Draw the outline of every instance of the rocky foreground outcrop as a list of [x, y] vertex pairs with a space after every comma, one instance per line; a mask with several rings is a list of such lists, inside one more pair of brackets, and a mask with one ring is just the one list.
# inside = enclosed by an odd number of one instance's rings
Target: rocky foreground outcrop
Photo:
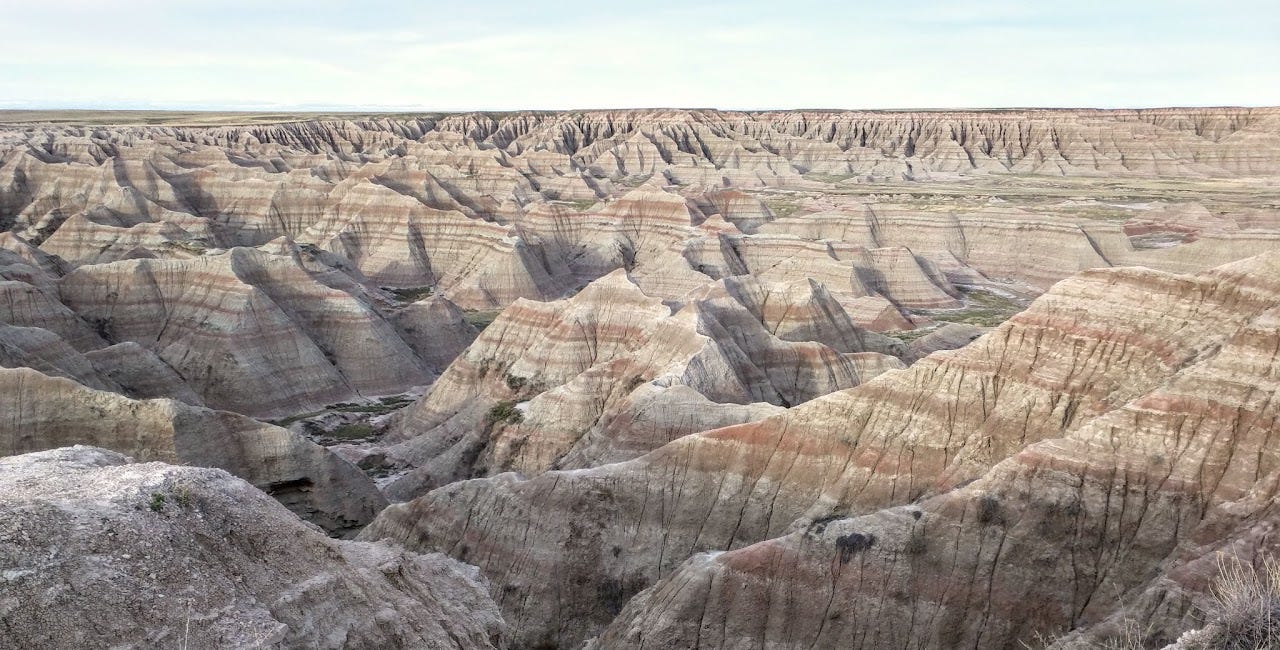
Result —
[[158, 462], [135, 464], [119, 453], [79, 446], [0, 459], [0, 646], [18, 648], [120, 647], [241, 648], [301, 647], [318, 648], [397, 647], [472, 649], [504, 647], [502, 619], [475, 569], [438, 555], [422, 555], [386, 545], [333, 540], [301, 521], [258, 490], [220, 470], [173, 466]]
[[605, 647], [739, 647], [765, 639], [782, 647], [875, 647], [883, 643], [1015, 647], [1036, 633], [1084, 628], [1132, 607], [1175, 630], [1194, 599], [1179, 590], [1193, 591], [1206, 574], [1181, 568], [1233, 538], [1252, 545], [1274, 480], [1267, 437], [1274, 430], [1272, 316], [1280, 303], [1280, 257], [1275, 253], [1191, 277], [1134, 268], [1088, 272], [1059, 285], [1023, 313], [960, 351], [933, 354], [912, 366], [754, 423], [687, 436], [633, 461], [528, 479], [507, 475], [450, 485], [383, 512], [362, 536], [402, 540], [414, 548], [440, 550], [477, 563], [489, 578], [520, 642], [571, 645], [602, 629], [642, 587], [658, 584], [634, 601], [602, 637]]

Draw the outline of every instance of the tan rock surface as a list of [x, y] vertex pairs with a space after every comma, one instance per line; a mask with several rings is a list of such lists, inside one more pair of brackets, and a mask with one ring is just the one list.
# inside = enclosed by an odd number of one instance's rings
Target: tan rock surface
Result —
[[[1210, 350], [1158, 387], [1060, 437], [1028, 446], [966, 487], [909, 507], [823, 524], [714, 557], [697, 557], [631, 604], [601, 639], [601, 647], [678, 647], [689, 641], [701, 647], [736, 647], [763, 642], [774, 647], [880, 647], [901, 645], [1011, 647], [1036, 642], [1035, 633], [1053, 634], [1081, 626], [1098, 637], [1119, 636], [1125, 620], [1137, 620], [1148, 644], [1169, 643], [1194, 622], [1217, 570], [1211, 556], [1218, 551], [1245, 558], [1272, 555], [1279, 549], [1267, 534], [1278, 523], [1273, 512], [1280, 459], [1271, 443], [1278, 422], [1274, 401], [1280, 387], [1280, 305], [1233, 324], [1220, 349]], [[1221, 270], [1216, 277], [1275, 285], [1280, 258]]]
[[[472, 558], [498, 587], [499, 600], [522, 641], [572, 643], [607, 621], [635, 590], [669, 573], [679, 561], [699, 551], [736, 549], [786, 532], [794, 522], [867, 513], [944, 493], [973, 480], [1036, 441], [1059, 438], [1153, 390], [1192, 364], [1209, 359], [1240, 329], [1280, 302], [1278, 258], [1273, 254], [1240, 266], [1189, 277], [1137, 269], [1088, 272], [1061, 284], [1025, 312], [963, 350], [933, 354], [905, 371], [888, 373], [855, 389], [838, 392], [765, 420], [681, 438], [637, 460], [572, 472], [552, 472], [526, 481], [510, 475], [446, 486], [410, 503], [390, 507], [362, 534], [371, 539], [388, 538]], [[498, 558], [528, 557], [515, 565]]]
[[331, 267], [309, 268], [298, 257], [274, 255], [252, 249], [236, 248], [224, 253], [185, 260], [132, 260], [82, 267], [62, 278], [59, 291], [63, 301], [113, 341], [129, 341], [145, 346], [176, 371], [207, 405], [255, 415], [291, 415], [361, 394], [372, 395], [400, 392], [404, 387], [427, 382], [432, 371], [383, 314], [365, 288]]
[[[710, 408], [707, 415], [692, 418], [658, 405], [668, 401], [650, 393], [686, 386], [711, 403], [748, 405], [757, 401], [788, 406], [867, 380], [902, 363], [873, 349], [892, 350], [889, 341], [855, 327], [832, 300], [816, 313], [795, 309], [796, 323], [816, 319], [847, 352], [817, 342], [787, 342], [768, 331], [761, 318], [720, 285], [675, 311], [658, 299], [649, 297], [620, 270], [595, 282], [569, 300], [550, 303], [518, 302], [502, 314], [420, 399], [401, 414], [393, 430], [387, 454], [395, 464], [412, 469], [388, 489], [393, 498], [407, 498], [452, 480], [513, 470], [534, 474], [575, 461], [584, 463], [647, 451], [694, 430], [693, 422], [705, 422], [713, 426], [744, 421], [744, 414], [769, 412], [769, 408]], [[638, 419], [647, 421], [643, 442], [638, 430], [625, 428]], [[610, 441], [614, 435], [627, 436], [616, 446]], [[813, 288], [798, 300], [813, 300]], [[792, 302], [785, 296], [774, 299], [786, 306]], [[757, 311], [765, 299], [757, 292]], [[651, 387], [635, 396], [642, 384]], [[673, 396], [677, 403], [689, 398]]]

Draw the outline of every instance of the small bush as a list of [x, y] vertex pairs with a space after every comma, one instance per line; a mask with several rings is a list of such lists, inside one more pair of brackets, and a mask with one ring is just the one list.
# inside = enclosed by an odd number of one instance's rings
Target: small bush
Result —
[[513, 391], [519, 391], [527, 385], [527, 378], [511, 374], [507, 374], [505, 377], [505, 382], [509, 389]]
[[847, 564], [855, 554], [870, 548], [875, 544], [877, 540], [874, 534], [869, 533], [865, 534], [855, 532], [840, 536], [835, 542], [839, 555], [839, 560], [841, 564]]
[[482, 331], [492, 324], [497, 317], [502, 312], [498, 311], [487, 311], [474, 311], [464, 312], [463, 319], [478, 330]]
[[1000, 524], [1004, 523], [999, 501], [995, 496], [989, 495], [983, 495], [979, 500], [977, 505], [978, 515], [978, 522], [984, 525], [993, 524]]
[[185, 485], [177, 485], [173, 489], [175, 500], [181, 508], [190, 508], [192, 501], [192, 496], [189, 488]]
[[1218, 558], [1219, 577], [1212, 589], [1213, 600], [1208, 610], [1211, 625], [1217, 628], [1219, 639], [1213, 645], [1224, 650], [1249, 650], [1280, 647], [1280, 559], [1265, 557], [1261, 570], [1234, 557], [1224, 556]]
[[152, 493], [149, 505], [150, 509], [154, 512], [160, 512], [164, 506], [165, 498], [164, 494], [158, 493]]

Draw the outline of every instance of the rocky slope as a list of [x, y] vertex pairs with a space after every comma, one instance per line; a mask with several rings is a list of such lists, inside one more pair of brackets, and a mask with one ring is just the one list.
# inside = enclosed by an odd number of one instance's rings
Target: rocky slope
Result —
[[1118, 635], [1126, 618], [1150, 629], [1147, 643], [1168, 642], [1193, 619], [1216, 572], [1211, 558], [1218, 550], [1245, 557], [1272, 555], [1278, 550], [1266, 533], [1276, 526], [1275, 488], [1280, 462], [1271, 440], [1277, 429], [1274, 401], [1280, 391], [1280, 304], [1275, 301], [1280, 258], [1271, 259], [1222, 270], [1218, 273], [1270, 298], [1272, 307], [1231, 325], [1225, 340], [1155, 388], [1061, 437], [1030, 445], [964, 488], [902, 508], [810, 526], [783, 537], [689, 562], [630, 605], [601, 639], [602, 647], [741, 647], [763, 641], [774, 647], [881, 647], [898, 645], [1012, 647], [1033, 641], [1034, 632], [1053, 633], [1083, 626], [1084, 636]]
[[[1079, 624], [1115, 610], [1118, 597], [1102, 579], [1111, 574], [1110, 556], [1138, 540], [1155, 548], [1134, 556], [1119, 580], [1130, 581], [1155, 569], [1171, 549], [1171, 535], [1140, 537], [1116, 513], [1135, 518], [1156, 498], [1156, 484], [1135, 483], [1134, 469], [1155, 463], [1150, 449], [1127, 455], [1115, 451], [1116, 441], [1150, 418], [1125, 407], [1142, 401], [1182, 374], [1228, 358], [1231, 344], [1280, 303], [1280, 259], [1273, 254], [1194, 277], [1137, 269], [1089, 272], [1059, 285], [1022, 314], [960, 351], [930, 355], [913, 366], [757, 422], [686, 436], [634, 461], [524, 480], [511, 475], [445, 486], [415, 501], [387, 508], [363, 535], [368, 539], [389, 538], [476, 561], [495, 584], [495, 592], [522, 642], [573, 644], [608, 622], [633, 593], [661, 578], [687, 590], [707, 581], [673, 572], [690, 554], [730, 550], [721, 558], [755, 558], [752, 544], [798, 530], [774, 543], [812, 547], [815, 533], [834, 554], [814, 554], [814, 566], [837, 572], [849, 554], [872, 535], [885, 541], [869, 557], [902, 558], [903, 538], [918, 518], [900, 506], [925, 499], [949, 517], [937, 520], [940, 539], [923, 558], [939, 571], [910, 584], [937, 585], [943, 594], [909, 588], [901, 600], [921, 605], [933, 598], [972, 604], [948, 619], [936, 605], [918, 631], [898, 624], [910, 611], [885, 611], [882, 625], [925, 643], [947, 643], [929, 635], [957, 629], [958, 641], [985, 638], [999, 646], [1012, 644], [1032, 631]], [[1089, 543], [1066, 553], [1058, 542], [1032, 541], [1009, 561], [1010, 580], [1027, 579], [1009, 598], [1030, 608], [997, 617], [984, 572], [1004, 567], [993, 559], [1007, 533], [993, 521], [1026, 512], [1026, 525], [1056, 540], [1063, 528], [1020, 501], [1049, 501], [1070, 512], [1096, 501], [1099, 510], [1066, 529]], [[1016, 475], [1017, 461], [1061, 444], [1064, 435], [1109, 444], [1110, 456], [1087, 448], [1062, 453], [1073, 461], [1058, 493], [1031, 481], [1049, 480], [1044, 463], [1034, 463], [1025, 477], [990, 487], [996, 476]], [[854, 587], [835, 589], [770, 552], [748, 563], [772, 574], [758, 583], [762, 589], [857, 597]], [[663, 595], [654, 616], [672, 621], [670, 631], [648, 619], [628, 628], [625, 616], [610, 630], [654, 630], [653, 644], [690, 640], [702, 612]], [[1228, 455], [1247, 442], [1238, 426], [1251, 420], [1236, 406], [1221, 409], [1232, 426], [1204, 433]], [[1161, 464], [1180, 463], [1182, 445], [1193, 444], [1189, 429], [1140, 443], [1160, 447]], [[877, 643], [890, 637], [849, 637], [869, 624], [850, 614], [857, 626], [832, 628], [823, 643]], [[1049, 554], [1060, 571], [1076, 571], [1045, 590], [1033, 563]], [[907, 522], [894, 536], [861, 522], [823, 523], [884, 510], [873, 521]], [[788, 636], [793, 614], [779, 616], [778, 642], [805, 644], [818, 638], [818, 628]], [[873, 599], [884, 599], [883, 579], [849, 574]], [[764, 633], [753, 628], [723, 642], [728, 648]], [[1186, 461], [1202, 476], [1220, 476], [1189, 454]], [[713, 613], [726, 618], [754, 609], [746, 604]], [[1133, 413], [1118, 433], [1106, 423]], [[1177, 509], [1161, 514], [1178, 522], [1188, 516]], [[1169, 420], [1188, 428], [1187, 415], [1173, 414]], [[1121, 469], [1090, 465], [1111, 458]], [[1096, 486], [1081, 481], [1096, 474], [1106, 480]], [[751, 626], [774, 619], [749, 615]], [[1202, 482], [1192, 491], [1208, 500]], [[1152, 465], [1159, 480], [1172, 476]], [[1271, 429], [1264, 417], [1258, 435]]]
[[[621, 268], [647, 295], [680, 304], [718, 282], [748, 276], [773, 291], [811, 291], [834, 299], [854, 325], [876, 331], [909, 330], [922, 323], [920, 311], [965, 309], [972, 286], [993, 286], [1027, 297], [1082, 269], [1134, 264], [1187, 273], [1274, 249], [1280, 242], [1271, 178], [1280, 172], [1280, 113], [1273, 109], [1165, 109], [1145, 111], [827, 112], [741, 113], [667, 110], [431, 116], [209, 127], [0, 125], [0, 240], [0, 322], [49, 330], [82, 354], [123, 342], [136, 343], [158, 357], [129, 365], [121, 354], [99, 353], [96, 379], [64, 351], [35, 353], [30, 333], [10, 345], [6, 363], [37, 367], [141, 398], [164, 395], [257, 416], [284, 417], [427, 383], [463, 349], [471, 334], [456, 309], [497, 310], [521, 298], [544, 301], [570, 296], [591, 282]], [[398, 306], [381, 287], [432, 296], [432, 305]], [[791, 340], [829, 334], [793, 330]]]
[[504, 624], [485, 587], [472, 568], [437, 555], [421, 555], [385, 545], [331, 540], [255, 489], [221, 470], [181, 467], [155, 462], [135, 465], [119, 453], [79, 446], [0, 459], [0, 585], [0, 621], [5, 647], [343, 647], [503, 648]]
[[855, 327], [837, 303], [813, 284], [772, 292], [757, 282], [725, 280], [673, 307], [644, 293], [623, 271], [617, 271], [594, 282], [569, 300], [545, 303], [521, 301], [506, 310], [418, 401], [400, 415], [384, 452], [394, 465], [413, 468], [388, 489], [393, 498], [408, 498], [436, 486], [464, 478], [512, 470], [535, 475], [553, 467], [582, 467], [634, 457], [680, 436], [713, 427], [753, 420], [776, 411], [767, 405], [789, 406], [856, 385], [902, 363], [883, 353], [900, 349], [892, 340]]
[[137, 259], [81, 266], [61, 277], [39, 269], [0, 284], [9, 295], [3, 320], [17, 327], [2, 332], [6, 366], [27, 366], [140, 398], [164, 396], [253, 415], [291, 415], [355, 397], [399, 393], [411, 386], [428, 383], [475, 335], [452, 304], [440, 297], [403, 305], [371, 285], [343, 260], [281, 240], [259, 249], [243, 248], [181, 260]]
[[152, 460], [225, 469], [271, 494], [297, 514], [335, 534], [348, 534], [370, 521], [387, 503], [374, 485], [358, 468], [318, 445], [287, 430], [232, 413], [192, 406], [172, 399], [135, 400], [110, 392], [93, 390], [68, 379], [51, 377], [27, 368], [0, 368], [0, 390], [6, 397], [5, 407], [0, 413], [0, 457], [78, 444], [104, 447], [144, 461]]

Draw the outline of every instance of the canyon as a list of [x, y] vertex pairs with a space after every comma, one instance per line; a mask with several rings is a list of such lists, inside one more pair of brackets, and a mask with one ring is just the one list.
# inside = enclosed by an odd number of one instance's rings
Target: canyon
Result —
[[0, 627], [5, 647], [82, 644], [272, 647], [651, 648], [1106, 647], [1141, 623], [1141, 647], [1160, 647], [1217, 630], [1208, 616], [1223, 556], [1260, 568], [1276, 555], [1280, 367], [1280, 108], [1202, 109], [931, 111], [759, 111], [669, 110], [333, 115], [0, 112]]

